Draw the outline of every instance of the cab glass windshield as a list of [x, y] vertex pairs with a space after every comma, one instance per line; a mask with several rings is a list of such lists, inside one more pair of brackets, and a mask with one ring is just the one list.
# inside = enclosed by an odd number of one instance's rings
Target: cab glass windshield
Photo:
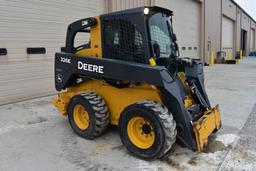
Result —
[[168, 58], [171, 56], [172, 52], [172, 46], [171, 33], [172, 35], [171, 28], [169, 23], [169, 19], [165, 14], [159, 13], [155, 13], [157, 14], [153, 14], [149, 19], [149, 28], [151, 40], [152, 43], [156, 42], [159, 45], [160, 49], [160, 57], [163, 58]]

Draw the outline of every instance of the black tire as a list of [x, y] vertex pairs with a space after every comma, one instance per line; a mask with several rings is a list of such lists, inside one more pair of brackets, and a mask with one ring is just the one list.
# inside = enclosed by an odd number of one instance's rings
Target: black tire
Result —
[[[84, 138], [89, 139], [93, 139], [103, 134], [108, 127], [109, 125], [109, 113], [106, 104], [102, 98], [102, 97], [93, 92], [86, 92], [78, 95], [75, 95], [70, 101], [68, 109], [68, 117], [71, 128], [73, 129], [76, 134]], [[73, 115], [74, 107], [78, 104], [82, 105], [85, 108], [88, 113], [89, 117], [89, 127], [84, 130], [80, 129], [77, 125], [74, 119], [74, 113]]]
[[[176, 140], [177, 131], [176, 128], [176, 123], [174, 120], [172, 115], [165, 106], [162, 105], [153, 101], [149, 101], [145, 100], [146, 101], [140, 101], [136, 103], [129, 106], [123, 111], [119, 120], [119, 132], [122, 142], [131, 153], [141, 158], [148, 159], [160, 158], [166, 155], [171, 149]], [[132, 142], [129, 138], [128, 133], [128, 128], [127, 130], [129, 120], [134, 117], [142, 117], [150, 122], [150, 125], [152, 125], [155, 136], [154, 142], [152, 146], [146, 149], [139, 148], [135, 145]]]

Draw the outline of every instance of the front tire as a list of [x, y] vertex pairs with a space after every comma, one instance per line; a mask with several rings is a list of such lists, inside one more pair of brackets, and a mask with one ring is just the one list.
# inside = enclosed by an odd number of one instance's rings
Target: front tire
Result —
[[102, 97], [93, 92], [86, 92], [78, 95], [75, 95], [70, 101], [68, 109], [68, 117], [71, 128], [73, 129], [76, 134], [84, 138], [89, 139], [93, 139], [103, 134], [109, 125], [109, 116], [108, 109]]
[[131, 153], [141, 158], [148, 159], [160, 158], [170, 151], [171, 148], [175, 142], [177, 133], [176, 128], [176, 123], [173, 118], [172, 114], [169, 112], [167, 108], [158, 103], [151, 101], [144, 100], [146, 101], [140, 101], [136, 103], [129, 106], [123, 111], [119, 120], [119, 132], [122, 142]]

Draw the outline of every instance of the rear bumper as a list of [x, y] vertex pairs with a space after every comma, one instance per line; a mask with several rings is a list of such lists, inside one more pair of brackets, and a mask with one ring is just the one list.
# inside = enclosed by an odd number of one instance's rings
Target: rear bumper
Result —
[[198, 151], [203, 151], [206, 146], [208, 142], [208, 138], [211, 133], [215, 132], [220, 129], [221, 125], [221, 119], [220, 114], [219, 107], [218, 105], [213, 108], [206, 111], [202, 117], [195, 122], [193, 124], [193, 130], [195, 135], [197, 146]]
[[52, 103], [64, 117], [65, 116], [67, 115], [67, 111], [69, 100], [70, 102], [70, 97], [65, 94], [67, 93], [60, 93], [57, 95], [59, 96], [52, 99]]

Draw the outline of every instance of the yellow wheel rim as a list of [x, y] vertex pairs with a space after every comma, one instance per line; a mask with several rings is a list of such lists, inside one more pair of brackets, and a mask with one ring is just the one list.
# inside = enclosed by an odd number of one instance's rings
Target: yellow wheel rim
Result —
[[90, 121], [88, 120], [90, 119], [89, 116], [88, 112], [86, 110], [82, 105], [78, 104], [74, 107], [73, 114], [74, 120], [78, 128], [81, 128], [79, 129], [84, 130], [88, 128], [89, 126]]
[[148, 120], [146, 120], [142, 117], [134, 117], [128, 121], [127, 130], [128, 136], [131, 142], [137, 147], [142, 149], [146, 149], [150, 148], [153, 144], [155, 139], [155, 134], [153, 128]]

